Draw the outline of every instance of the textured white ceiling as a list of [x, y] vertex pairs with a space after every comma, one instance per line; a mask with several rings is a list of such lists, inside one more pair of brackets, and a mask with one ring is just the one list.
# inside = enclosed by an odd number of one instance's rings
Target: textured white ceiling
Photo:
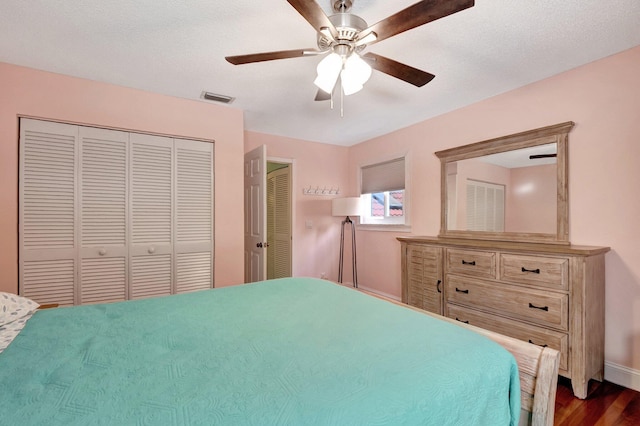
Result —
[[[315, 48], [316, 32], [285, 0], [189, 0], [185, 1], [169, 0], [0, 0], [0, 61], [190, 99], [199, 99], [204, 90], [237, 98], [229, 107], [244, 109], [246, 130], [347, 146], [375, 137], [635, 46], [640, 45], [640, 0], [477, 0], [474, 7], [372, 45], [368, 50], [435, 74], [437, 78], [420, 89], [376, 71], [362, 91], [345, 99], [343, 119], [338, 108], [331, 111], [328, 102], [314, 102], [316, 89], [313, 83], [318, 57], [307, 57], [235, 66], [225, 62], [224, 56], [289, 49]], [[355, 0], [352, 12], [372, 24], [416, 2], [412, 0]], [[330, 14], [330, 0], [318, 0], [326, 13]]]

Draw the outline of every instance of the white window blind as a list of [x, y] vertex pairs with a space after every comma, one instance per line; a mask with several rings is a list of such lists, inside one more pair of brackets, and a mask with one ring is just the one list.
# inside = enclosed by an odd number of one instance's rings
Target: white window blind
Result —
[[361, 168], [362, 178], [362, 188], [361, 193], [366, 194], [405, 189], [405, 159], [403, 157], [396, 159], [363, 167]]

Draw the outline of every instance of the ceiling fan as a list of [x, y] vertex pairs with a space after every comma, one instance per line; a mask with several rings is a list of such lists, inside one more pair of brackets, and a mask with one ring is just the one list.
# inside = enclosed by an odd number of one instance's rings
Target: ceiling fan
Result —
[[315, 100], [329, 100], [337, 86], [341, 88], [341, 94], [348, 95], [355, 93], [361, 89], [370, 76], [373, 69], [404, 81], [418, 87], [422, 87], [434, 78], [432, 74], [370, 52], [362, 54], [366, 47], [411, 29], [474, 6], [474, 0], [424, 0], [414, 4], [370, 26], [360, 17], [350, 13], [353, 0], [333, 0], [332, 9], [336, 13], [328, 17], [315, 0], [287, 0], [317, 31], [317, 49], [300, 49], [258, 53], [225, 57], [227, 61], [235, 65], [315, 55], [328, 54], [317, 66], [318, 75], [314, 82], [319, 89]]

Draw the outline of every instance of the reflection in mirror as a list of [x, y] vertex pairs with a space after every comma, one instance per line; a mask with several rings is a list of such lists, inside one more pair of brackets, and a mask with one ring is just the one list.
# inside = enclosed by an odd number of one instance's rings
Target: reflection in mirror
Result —
[[557, 143], [535, 146], [447, 163], [446, 167], [447, 209], [447, 222], [449, 230], [554, 234], [557, 227]]

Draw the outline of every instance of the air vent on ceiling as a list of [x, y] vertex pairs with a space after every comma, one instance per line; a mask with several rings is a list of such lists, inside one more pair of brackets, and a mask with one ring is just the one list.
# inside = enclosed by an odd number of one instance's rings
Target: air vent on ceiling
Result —
[[203, 92], [202, 97], [206, 100], [214, 101], [228, 104], [232, 102], [235, 98], [229, 96], [208, 92]]

